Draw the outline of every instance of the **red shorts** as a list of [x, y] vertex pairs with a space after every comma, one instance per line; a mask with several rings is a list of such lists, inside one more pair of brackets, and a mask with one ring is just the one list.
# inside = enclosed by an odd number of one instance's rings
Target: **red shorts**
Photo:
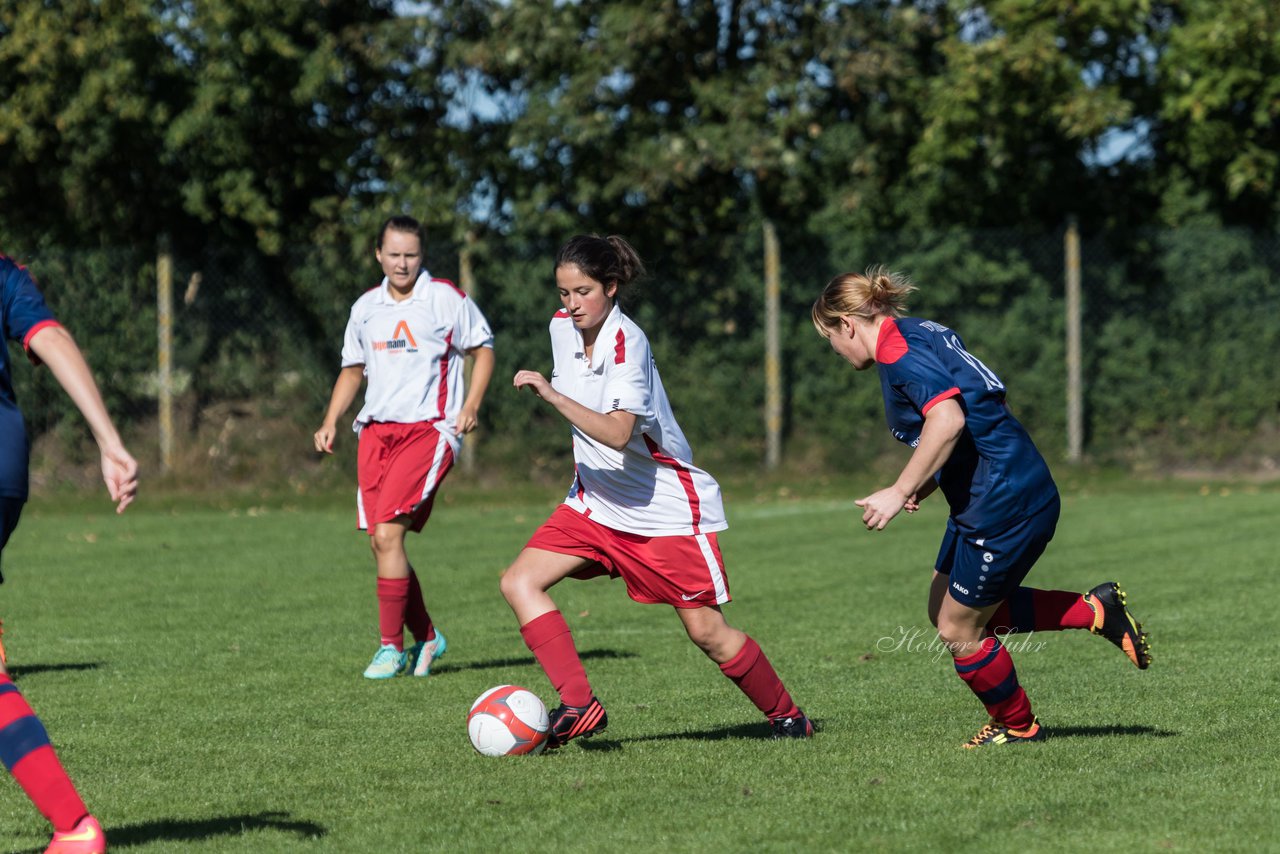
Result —
[[375, 423], [367, 424], [360, 432], [358, 454], [358, 528], [372, 533], [375, 525], [407, 515], [411, 519], [410, 530], [420, 532], [430, 515], [436, 491], [453, 465], [454, 457], [449, 443], [431, 423]]
[[693, 608], [725, 603], [731, 600], [722, 558], [715, 533], [671, 536], [645, 536], [611, 529], [562, 504], [528, 541], [525, 547], [587, 558], [593, 562], [571, 576], [582, 580], [605, 574], [624, 579], [629, 597], [638, 602], [649, 604], [666, 603], [678, 608]]

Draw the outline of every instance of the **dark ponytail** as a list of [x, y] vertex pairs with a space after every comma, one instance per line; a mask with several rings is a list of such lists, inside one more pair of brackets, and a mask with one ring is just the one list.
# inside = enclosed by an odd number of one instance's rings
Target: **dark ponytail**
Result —
[[614, 298], [619, 300], [628, 286], [643, 277], [646, 273], [643, 263], [635, 249], [621, 236], [613, 235], [603, 238], [597, 235], [577, 235], [565, 243], [557, 253], [553, 272], [563, 266], [572, 265], [577, 267], [583, 274], [607, 287], [612, 284], [618, 288]]

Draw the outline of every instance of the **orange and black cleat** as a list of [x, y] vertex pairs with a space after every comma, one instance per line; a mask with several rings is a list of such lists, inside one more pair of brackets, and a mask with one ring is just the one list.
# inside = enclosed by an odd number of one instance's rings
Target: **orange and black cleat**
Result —
[[986, 746], [1037, 742], [1045, 740], [1046, 734], [1037, 719], [1033, 718], [1032, 723], [1024, 729], [1015, 729], [993, 720], [983, 727], [970, 741], [963, 745], [965, 749], [972, 749]]
[[1147, 669], [1151, 662], [1148, 636], [1140, 624], [1127, 610], [1125, 592], [1114, 582], [1106, 582], [1097, 586], [1084, 596], [1084, 601], [1094, 611], [1094, 620], [1090, 631], [1094, 634], [1103, 636], [1122, 650], [1138, 669]]
[[570, 706], [563, 703], [549, 715], [549, 730], [546, 749], [553, 750], [576, 738], [588, 738], [604, 730], [607, 726], [608, 721], [604, 706], [594, 696], [587, 706]]

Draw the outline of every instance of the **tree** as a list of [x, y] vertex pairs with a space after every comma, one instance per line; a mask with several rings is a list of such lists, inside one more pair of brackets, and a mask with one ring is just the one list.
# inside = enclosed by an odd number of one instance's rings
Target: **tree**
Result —
[[872, 233], [905, 225], [914, 206], [903, 186], [911, 170], [910, 154], [920, 141], [925, 123], [931, 82], [945, 70], [940, 45], [952, 22], [945, 3], [832, 3], [815, 32], [815, 59], [824, 107], [813, 128], [818, 202], [808, 228], [829, 235], [834, 244], [846, 241], [850, 232]]
[[0, 236], [25, 246], [148, 243], [163, 224], [183, 218], [177, 178], [164, 151], [164, 128], [177, 112], [189, 86], [165, 38], [162, 20], [146, 5], [118, 0], [64, 0], [55, 14], [44, 2], [6, 3], [0, 10], [0, 162], [0, 205], [6, 212]]
[[385, 130], [372, 121], [377, 100], [395, 81], [386, 77], [390, 59], [383, 50], [385, 27], [395, 22], [390, 2], [298, 4], [287, 0], [222, 0], [181, 5], [174, 11], [169, 39], [191, 82], [190, 97], [165, 131], [165, 151], [178, 168], [183, 209], [236, 243], [254, 245], [273, 256], [291, 244], [308, 244], [339, 216], [348, 193], [379, 177], [367, 158], [371, 138]]
[[[756, 288], [733, 278], [743, 262], [743, 228], [754, 232], [762, 215], [775, 219], [785, 233], [798, 234], [816, 210], [839, 208], [858, 195], [882, 211], [874, 189], [893, 182], [887, 171], [904, 157], [895, 141], [911, 133], [911, 85], [927, 52], [930, 15], [915, 8], [933, 4], [783, 2], [736, 0], [703, 3], [587, 2], [524, 1], [490, 5], [487, 26], [455, 49], [501, 113], [486, 128], [488, 186], [494, 191], [490, 226], [551, 245], [580, 229], [628, 234], [657, 265], [663, 284], [655, 308], [678, 329], [710, 335], [747, 326]], [[850, 173], [851, 149], [879, 146]], [[857, 187], [831, 201], [831, 176]], [[885, 59], [876, 76], [860, 76], [871, 54]], [[892, 128], [898, 135], [879, 140], [876, 135]], [[900, 47], [898, 24], [909, 34]]]
[[160, 231], [176, 230], [179, 245], [229, 244], [278, 256], [289, 244], [309, 244], [318, 234], [332, 236], [353, 198], [377, 192], [385, 178], [375, 151], [377, 137], [398, 132], [394, 116], [378, 109], [402, 89], [414, 56], [391, 1], [298, 4], [287, 0], [156, 0], [65, 0], [55, 16], [42, 1], [10, 3], [0, 13], [0, 153], [9, 167], [0, 178], [0, 202], [27, 215], [6, 227], [25, 242], [53, 239], [62, 244], [111, 243], [152, 245]]
[[1171, 31], [1156, 87], [1160, 96], [1158, 119], [1166, 196], [1163, 217], [1172, 224], [1180, 224], [1208, 210], [1224, 223], [1272, 228], [1280, 221], [1280, 10], [1269, 0], [1226, 0], [1222, 2], [1187, 1], [1178, 5], [1183, 18]]
[[1167, 17], [1165, 5], [1145, 0], [1082, 3], [1068, 0], [1030, 4], [1013, 0], [964, 4], [956, 10], [940, 49], [946, 64], [930, 79], [921, 139], [911, 152], [912, 170], [900, 202], [917, 226], [941, 225], [1058, 227], [1068, 213], [1106, 210], [1117, 203], [1130, 206], [1134, 196], [1107, 192], [1118, 176], [1090, 165], [1101, 141], [1111, 130], [1131, 128], [1155, 106], [1149, 92], [1159, 41]]

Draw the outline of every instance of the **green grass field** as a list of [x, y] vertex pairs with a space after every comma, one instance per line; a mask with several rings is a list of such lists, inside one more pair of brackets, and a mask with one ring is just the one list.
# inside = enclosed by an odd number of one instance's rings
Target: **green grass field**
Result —
[[[706, 851], [1275, 850], [1280, 653], [1274, 641], [1280, 489], [1271, 487], [1083, 483], [1068, 486], [1058, 535], [1028, 583], [1077, 590], [1116, 578], [1152, 634], [1155, 665], [1140, 673], [1111, 644], [1082, 632], [1033, 635], [1014, 654], [1023, 683], [1052, 737], [1043, 744], [975, 752], [959, 749], [985, 718], [925, 629], [924, 598], [943, 517], [938, 502], [874, 535], [856, 526], [852, 492], [829, 488], [822, 499], [729, 497], [731, 528], [721, 538], [735, 599], [726, 614], [762, 644], [800, 704], [823, 728], [811, 742], [773, 742], [753, 706], [687, 641], [670, 609], [632, 604], [619, 581], [566, 582], [554, 591], [611, 721], [607, 733], [546, 756], [487, 760], [473, 752], [464, 728], [472, 699], [489, 686], [515, 682], [555, 702], [497, 589], [498, 575], [554, 504], [456, 491], [409, 547], [450, 647], [431, 679], [370, 683], [359, 676], [377, 644], [372, 562], [347, 506], [228, 506], [146, 497], [118, 519], [99, 506], [34, 500], [5, 554], [0, 610], [15, 679], [42, 718], [115, 851]], [[0, 775], [0, 851], [42, 851], [48, 828], [7, 775]]]

